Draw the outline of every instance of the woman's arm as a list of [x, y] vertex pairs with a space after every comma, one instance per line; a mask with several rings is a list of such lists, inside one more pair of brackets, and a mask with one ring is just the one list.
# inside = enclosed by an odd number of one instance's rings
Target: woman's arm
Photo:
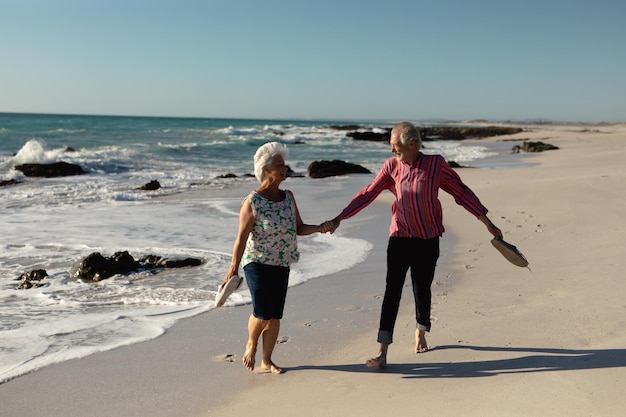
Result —
[[239, 220], [239, 230], [233, 247], [233, 251], [230, 266], [225, 276], [224, 281], [225, 283], [231, 277], [239, 274], [239, 267], [245, 248], [248, 237], [253, 228], [254, 222], [254, 218], [249, 198], [245, 198], [240, 209]]

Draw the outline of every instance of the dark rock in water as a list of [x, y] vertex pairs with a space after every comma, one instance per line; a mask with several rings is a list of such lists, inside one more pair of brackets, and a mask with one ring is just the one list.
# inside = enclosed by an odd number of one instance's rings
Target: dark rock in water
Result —
[[9, 180], [6, 180], [0, 181], [0, 187], [12, 185], [18, 184], [20, 182], [13, 179]]
[[138, 189], [143, 190], [149, 190], [147, 191], [157, 190], [161, 188], [161, 187], [160, 183], [156, 180], [153, 180], [145, 184]]
[[65, 162], [58, 162], [50, 164], [23, 164], [14, 167], [28, 177], [47, 177], [45, 178], [65, 176], [80, 175], [85, 173], [81, 167], [77, 165]]
[[80, 262], [72, 267], [69, 272], [71, 278], [87, 280], [96, 282], [108, 278], [113, 275], [110, 271], [111, 271], [109, 263], [110, 261], [98, 252], [96, 252], [89, 255]]
[[113, 270], [115, 274], [123, 274], [135, 271], [141, 267], [140, 263], [135, 260], [127, 251], [118, 251], [109, 259], [113, 265]]
[[525, 141], [522, 146], [522, 150], [526, 152], [541, 152], [549, 150], [555, 150], [559, 149], [558, 147], [553, 145], [544, 143], [539, 141], [538, 142], [526, 141]]
[[286, 172], [287, 177], [292, 178], [297, 178], [304, 177], [304, 175], [300, 173], [298, 173], [292, 170], [290, 166], [286, 165], [287, 170], [287, 174]]
[[165, 268], [178, 268], [198, 266], [202, 264], [202, 262], [200, 259], [192, 258], [186, 258], [182, 259], [167, 259], [162, 263]]
[[331, 125], [328, 127], [334, 130], [341, 130], [339, 131], [348, 130], [359, 130], [361, 127], [357, 125]]
[[553, 145], [540, 142], [524, 141], [522, 145], [517, 145], [513, 146], [511, 152], [515, 154], [522, 151], [527, 152], [541, 152], [549, 150], [555, 150], [559, 149], [558, 147]]
[[369, 170], [359, 165], [345, 162], [346, 161], [337, 160], [329, 161], [323, 160], [321, 161], [315, 161], [310, 164], [308, 168], [308, 175], [312, 178], [323, 178], [333, 176], [344, 175], [354, 173], [372, 173]]
[[139, 261], [145, 269], [166, 268], [179, 268], [193, 266], [198, 266], [202, 264], [202, 260], [195, 258], [171, 259], [165, 258], [155, 255], [147, 255], [139, 259]]
[[468, 168], [468, 166], [465, 166], [461, 165], [455, 161], [450, 160], [452, 161], [447, 161], [448, 166], [450, 166], [452, 168]]
[[192, 266], [199, 266], [204, 262], [200, 259], [195, 258], [173, 259], [169, 259], [154, 255], [149, 255], [142, 257], [138, 262], [126, 251], [121, 251], [108, 258], [96, 252], [89, 255], [70, 269], [70, 277], [74, 279], [81, 279], [87, 281], [96, 282], [110, 277], [117, 274], [127, 274], [147, 270], [153, 270], [159, 268], [178, 268]]
[[379, 133], [370, 131], [362, 132], [350, 132], [345, 135], [355, 140], [367, 141], [386, 142], [390, 142], [390, 137], [391, 129], [387, 129], [386, 133]]
[[[41, 269], [23, 273], [17, 280], [23, 281], [18, 285], [17, 289], [29, 289], [33, 287], [40, 287], [44, 285], [41, 282], [44, 278], [48, 276], [47, 271]], [[34, 280], [37, 283], [33, 283]]]
[[110, 277], [117, 274], [126, 274], [137, 270], [141, 267], [127, 251], [117, 252], [110, 258], [106, 258], [98, 252], [92, 253], [70, 269], [70, 277], [74, 279], [81, 279], [96, 282]]
[[161, 262], [165, 259], [161, 257], [156, 255], [146, 255], [139, 259], [139, 261], [145, 268], [149, 269], [153, 269], [157, 268], [162, 267]]

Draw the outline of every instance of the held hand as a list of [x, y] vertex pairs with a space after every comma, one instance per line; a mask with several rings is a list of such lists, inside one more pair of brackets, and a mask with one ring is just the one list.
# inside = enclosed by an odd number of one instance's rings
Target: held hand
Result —
[[325, 222], [321, 224], [320, 231], [322, 233], [326, 233], [330, 232], [332, 234], [336, 228], [332, 221], [325, 221]]
[[337, 216], [337, 217], [331, 220], [327, 221], [322, 224], [322, 232], [325, 233], [329, 232], [332, 234], [339, 227], [341, 220], [340, 216]]

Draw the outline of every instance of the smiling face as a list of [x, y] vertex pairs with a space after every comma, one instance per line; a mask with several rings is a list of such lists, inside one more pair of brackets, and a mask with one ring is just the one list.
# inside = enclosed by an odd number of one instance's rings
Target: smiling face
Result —
[[280, 155], [276, 155], [273, 159], [271, 164], [267, 165], [263, 168], [265, 172], [265, 178], [271, 182], [278, 181], [280, 182], [285, 180], [287, 175], [287, 167], [285, 164], [284, 158]]
[[412, 164], [416, 160], [419, 153], [419, 148], [417, 142], [414, 140], [410, 140], [406, 143], [401, 142], [400, 133], [396, 131], [392, 131], [390, 142], [391, 148], [391, 152], [395, 154], [398, 161], [405, 162], [405, 163]]

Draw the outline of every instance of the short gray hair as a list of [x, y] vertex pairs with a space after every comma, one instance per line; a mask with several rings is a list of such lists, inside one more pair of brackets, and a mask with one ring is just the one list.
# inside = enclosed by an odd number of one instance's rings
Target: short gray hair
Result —
[[394, 133], [398, 134], [401, 142], [406, 145], [411, 141], [415, 141], [419, 147], [421, 145], [422, 139], [421, 135], [419, 131], [412, 123], [408, 122], [401, 122], [396, 125], [392, 130], [391, 134], [393, 135]]
[[264, 178], [264, 173], [263, 169], [264, 167], [272, 164], [275, 157], [281, 155], [285, 161], [286, 160], [289, 152], [286, 145], [278, 142], [268, 142], [257, 149], [257, 150], [254, 156], [254, 174], [258, 181], [262, 182]]

